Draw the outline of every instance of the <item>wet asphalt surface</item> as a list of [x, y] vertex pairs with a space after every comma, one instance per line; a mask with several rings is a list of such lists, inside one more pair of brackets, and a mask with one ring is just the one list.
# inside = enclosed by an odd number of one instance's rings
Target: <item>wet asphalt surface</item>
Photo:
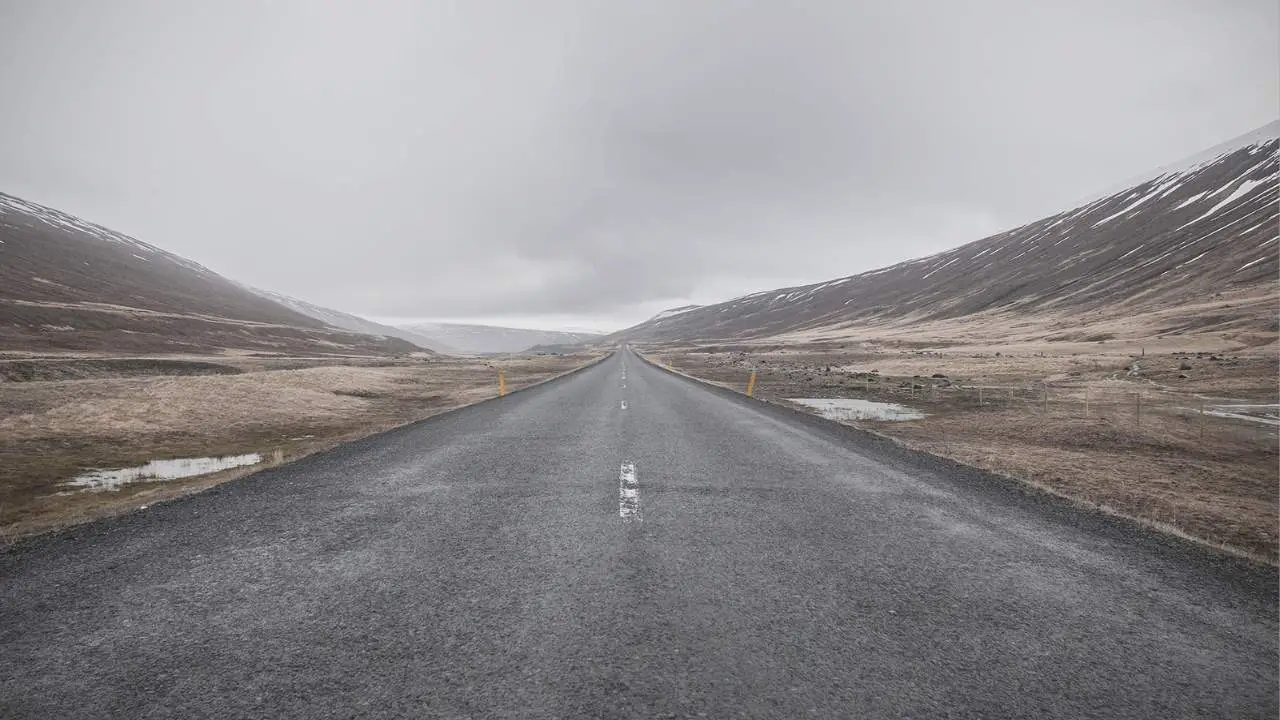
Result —
[[[546, 385], [403, 428], [217, 487], [207, 493], [10, 547], [0, 555], [0, 716], [4, 718], [799, 717], [1273, 718], [1277, 717], [1277, 573], [1051, 500], [969, 470], [898, 449], [880, 440], [679, 378], [622, 351], [597, 366]], [[639, 517], [620, 517], [621, 464], [634, 464]]]

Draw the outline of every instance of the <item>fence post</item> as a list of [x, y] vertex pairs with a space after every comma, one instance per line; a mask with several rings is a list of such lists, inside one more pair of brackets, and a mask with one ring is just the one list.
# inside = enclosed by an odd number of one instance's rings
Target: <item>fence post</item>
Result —
[[1141, 396], [1140, 392], [1134, 392], [1135, 400], [1135, 410], [1136, 426], [1141, 427]]
[[981, 386], [978, 386], [978, 394], [979, 406], [982, 407], [984, 403], [983, 398], [983, 390]]
[[752, 368], [749, 378], [745, 394], [749, 397], [753, 396], [754, 389], [756, 382], [756, 370]]
[[1084, 416], [1087, 420], [1089, 417], [1089, 409], [1090, 393], [1090, 389], [1086, 387], [1085, 391], [1084, 406]]
[[1205, 404], [1202, 399], [1199, 404], [1199, 436], [1202, 440], [1204, 436], [1205, 420]]
[[1043, 410], [1042, 411], [1043, 414], [1047, 415], [1048, 411], [1048, 387], [1046, 383], [1042, 388], [1043, 403], [1042, 406]]
[[503, 397], [506, 393], [506, 389], [505, 376], [504, 370], [500, 369], [498, 373], [499, 387], [499, 397]]

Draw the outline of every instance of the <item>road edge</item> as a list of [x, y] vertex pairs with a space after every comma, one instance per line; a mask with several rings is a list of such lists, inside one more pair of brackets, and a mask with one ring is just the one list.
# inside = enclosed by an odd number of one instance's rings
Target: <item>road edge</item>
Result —
[[803, 423], [841, 432], [865, 442], [870, 441], [885, 447], [871, 449], [883, 450], [888, 449], [897, 454], [927, 459], [929, 463], [951, 468], [971, 478], [979, 478], [1004, 488], [1057, 503], [1073, 511], [1123, 524], [1134, 530], [1157, 534], [1160, 538], [1183, 543], [1222, 557], [1245, 561], [1256, 567], [1280, 571], [1280, 564], [1260, 555], [1234, 547], [1195, 536], [1171, 525], [1122, 512], [1106, 505], [1058, 491], [1042, 484], [968, 464], [955, 459], [913, 447], [898, 438], [870, 429], [838, 422], [790, 405], [759, 397], [687, 373], [648, 357], [641, 351], [632, 346], [631, 351], [645, 363], [662, 371], [701, 385], [715, 392], [740, 402], [754, 403], [789, 414]]
[[615, 348], [599, 357], [565, 371], [523, 386], [505, 391], [505, 395], [496, 395], [445, 409], [423, 418], [377, 429], [369, 433], [317, 448], [276, 464], [261, 463], [257, 466], [245, 467], [240, 473], [232, 469], [224, 479], [214, 479], [220, 473], [210, 473], [208, 479], [216, 481], [190, 491], [150, 502], [146, 504], [56, 527], [52, 527], [33, 533], [10, 536], [0, 535], [0, 554], [16, 551], [23, 546], [94, 527], [100, 524], [118, 520], [155, 508], [202, 495], [217, 488], [248, 480], [262, 473], [286, 467], [295, 463], [343, 448], [374, 440], [382, 436], [453, 414], [488, 404], [503, 401], [514, 395], [539, 388], [586, 370], [606, 361], [618, 353]]

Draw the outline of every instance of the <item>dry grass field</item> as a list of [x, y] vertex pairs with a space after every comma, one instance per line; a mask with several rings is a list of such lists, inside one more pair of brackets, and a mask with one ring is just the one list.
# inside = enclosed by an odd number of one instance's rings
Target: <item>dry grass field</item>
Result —
[[176, 481], [132, 483], [112, 492], [68, 488], [65, 481], [86, 470], [130, 467], [158, 459], [261, 453], [270, 462], [287, 461], [348, 441], [496, 395], [498, 368], [504, 371], [508, 389], [516, 390], [584, 365], [600, 354], [455, 358], [342, 359], [337, 358], [263, 357], [233, 354], [203, 357], [132, 358], [0, 356], [0, 540], [16, 538], [123, 511], [195, 491], [253, 471], [255, 466]]
[[1221, 405], [1276, 405], [1280, 362], [1273, 334], [1270, 344], [1231, 342], [1204, 336], [1127, 343], [1111, 339], [1106, 342], [917, 343], [829, 338], [827, 342], [650, 347], [648, 356], [685, 373], [743, 391], [753, 368], [757, 370], [756, 396], [784, 403], [789, 398], [861, 398], [910, 406], [927, 414], [923, 419], [907, 421], [860, 420], [852, 423], [890, 436], [910, 446], [1019, 479], [1041, 489], [1273, 563], [1280, 550], [1277, 533], [1280, 480], [1277, 429], [1259, 408], [1222, 413]]

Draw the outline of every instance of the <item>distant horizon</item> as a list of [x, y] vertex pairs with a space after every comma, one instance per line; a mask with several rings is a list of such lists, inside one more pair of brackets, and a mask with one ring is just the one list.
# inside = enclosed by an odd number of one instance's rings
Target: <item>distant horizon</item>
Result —
[[1186, 155], [1138, 175], [1129, 176], [1123, 183], [1111, 183], [1103, 189], [1089, 191], [1056, 212], [1041, 215], [926, 254], [907, 257], [882, 265], [800, 282], [762, 287], [730, 296], [698, 302], [676, 302], [649, 314], [641, 319], [606, 330], [561, 326], [553, 319], [535, 327], [527, 326], [521, 316], [494, 316], [458, 319], [416, 318], [380, 318], [361, 316], [378, 323], [395, 326], [405, 324], [430, 322], [448, 324], [462, 324], [559, 332], [576, 332], [606, 335], [616, 333], [644, 322], [667, 310], [688, 306], [706, 306], [729, 302], [760, 293], [819, 284], [824, 282], [876, 271], [929, 257], [1081, 207], [1091, 202], [1144, 182], [1185, 164], [1206, 160], [1251, 139], [1263, 137], [1280, 137], [1280, 115], [1276, 119], [1197, 152]]
[[516, 317], [505, 317], [499, 316], [475, 318], [443, 318], [425, 317], [395, 318], [368, 316], [352, 313], [366, 320], [385, 325], [406, 329], [411, 325], [424, 324], [479, 326], [504, 329], [603, 335], [608, 335], [626, 327], [609, 330], [603, 330], [595, 328], [560, 326], [550, 326], [546, 324], [532, 325], [524, 324], [529, 320]]
[[1140, 0], [1082, 5], [974, 0], [968, 4], [814, 1], [803, 6], [718, 0], [690, 3], [374, 3], [268, 3], [226, 0], [186, 13], [167, 2], [13, 4], [0, 11], [0, 89], [13, 101], [0, 118], [0, 188], [145, 240], [241, 283], [365, 317], [479, 319], [515, 327], [624, 328], [678, 305], [715, 303], [763, 290], [816, 283], [938, 253], [1058, 211], [1084, 196], [1272, 122], [1280, 105], [1280, 9], [1273, 0], [1204, 4]]

